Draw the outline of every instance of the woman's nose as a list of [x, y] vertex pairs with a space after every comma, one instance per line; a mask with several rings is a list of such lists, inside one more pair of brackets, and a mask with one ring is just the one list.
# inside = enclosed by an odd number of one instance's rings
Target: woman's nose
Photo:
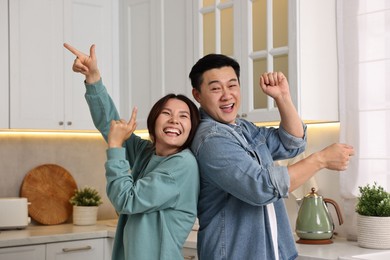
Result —
[[177, 116], [173, 116], [170, 118], [170, 122], [171, 122], [175, 124], [179, 123], [178, 122], [178, 120]]

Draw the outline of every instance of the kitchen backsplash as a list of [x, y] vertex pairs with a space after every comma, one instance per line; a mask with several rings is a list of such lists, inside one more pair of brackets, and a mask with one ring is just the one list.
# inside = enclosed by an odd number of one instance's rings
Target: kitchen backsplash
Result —
[[10, 197], [19, 196], [19, 191], [24, 177], [29, 171], [38, 166], [44, 164], [56, 164], [61, 166], [70, 172], [79, 187], [88, 186], [94, 187], [101, 193], [104, 203], [99, 207], [98, 219], [107, 219], [116, 217], [116, 214], [107, 197], [105, 191], [105, 176], [104, 165], [106, 157], [105, 150], [107, 145], [99, 133], [94, 134], [74, 133], [67, 134], [59, 133], [6, 133], [0, 132], [0, 163], [1, 167], [0, 182], [0, 197]]
[[[17, 197], [24, 177], [28, 172], [39, 165], [48, 163], [57, 164], [65, 168], [71, 173], [79, 187], [88, 186], [95, 187], [101, 193], [104, 203], [99, 207], [98, 219], [108, 219], [115, 218], [116, 214], [107, 197], [105, 191], [105, 175], [104, 165], [106, 158], [106, 144], [102, 137], [98, 134], [70, 133], [71, 134], [55, 133], [18, 133], [0, 132], [0, 197]], [[306, 152], [306, 156], [327, 146], [339, 140], [339, 124], [335, 123], [328, 124], [308, 125], [308, 146]], [[342, 209], [342, 201], [340, 197], [339, 186], [339, 173], [323, 170], [316, 175], [316, 181], [319, 188], [318, 192], [325, 197], [329, 197], [337, 201]], [[293, 230], [294, 229], [297, 210], [296, 199], [292, 194], [286, 202]], [[339, 234], [343, 235], [343, 227], [336, 226], [336, 230]]]

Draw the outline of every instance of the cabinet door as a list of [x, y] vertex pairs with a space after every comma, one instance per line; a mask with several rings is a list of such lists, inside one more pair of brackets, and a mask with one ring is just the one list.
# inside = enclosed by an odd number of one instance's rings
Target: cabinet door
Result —
[[10, 57], [10, 128], [34, 128], [55, 129], [59, 128], [59, 121], [63, 120], [63, 108], [64, 104], [63, 93], [63, 32], [63, 2], [59, 0], [15, 0], [9, 1]]
[[9, 77], [8, 72], [9, 74], [8, 55], [8, 0], [0, 0], [0, 129], [5, 129], [9, 128]]
[[234, 0], [220, 2], [216, 4], [212, 1], [193, 1], [193, 12], [195, 33], [194, 52], [196, 59], [212, 52], [220, 53], [234, 57], [240, 63], [241, 69], [240, 81], [242, 102], [239, 116], [243, 117], [250, 121], [259, 122], [280, 121], [278, 110], [272, 98], [266, 96], [259, 87], [259, 79], [261, 74], [268, 71], [282, 71], [288, 78], [292, 99], [302, 119], [307, 122], [326, 121], [338, 121], [337, 59], [335, 15], [335, 0], [324, 0], [320, 1], [302, 0], [256, 1], [250, 0]]
[[67, 242], [56, 243], [46, 244], [46, 260], [68, 260], [66, 259], [73, 260], [104, 260], [104, 239], [91, 239], [89, 240], [82, 240]]
[[192, 29], [191, 16], [187, 13], [192, 1], [172, 0], [163, 1], [145, 0], [124, 1], [122, 9], [127, 11], [122, 13], [123, 29], [123, 38], [120, 39], [123, 59], [121, 63], [125, 69], [121, 77], [122, 117], [129, 119], [132, 107], [137, 106], [138, 110], [137, 119], [138, 129], [145, 129], [147, 117], [152, 106], [159, 98], [168, 93], [185, 94], [191, 98], [191, 88], [188, 76], [192, 62]]
[[99, 66], [109, 91], [115, 100], [117, 95], [114, 91], [113, 71], [118, 68], [113, 65], [114, 56], [113, 43], [117, 32], [112, 30], [113, 24], [113, 17], [112, 0], [73, 0], [69, 1], [57, 0], [16, 0], [9, 1], [10, 9], [10, 72], [11, 128], [85, 130], [95, 129], [92, 122], [84, 96], [85, 91], [83, 75], [72, 72], [72, 65], [75, 57], [63, 47], [63, 43], [67, 42], [88, 54], [90, 45], [95, 43], [97, 47], [97, 54]]
[[113, 248], [114, 240], [114, 238], [108, 237], [110, 238], [106, 238], [104, 242], [105, 244], [104, 249], [105, 247], [104, 252], [104, 259], [107, 260], [111, 260]]
[[23, 260], [27, 259], [34, 260], [45, 260], [45, 245], [35, 245], [33, 246], [22, 246], [18, 247], [0, 248], [0, 259], [13, 260]]
[[[96, 52], [99, 69], [102, 75], [103, 82], [111, 95], [116, 101], [116, 93], [114, 93], [114, 88], [113, 76], [115, 67], [113, 67], [113, 44], [115, 35], [113, 29], [113, 15], [112, 0], [72, 0], [70, 1], [64, 1], [64, 41], [72, 45], [87, 54], [89, 54], [91, 44], [96, 44]], [[59, 48], [62, 48], [64, 60], [64, 86], [64, 119], [65, 128], [69, 130], [86, 129], [96, 129], [93, 125], [89, 110], [86, 101], [84, 97], [85, 91], [84, 81], [85, 77], [81, 74], [72, 72], [72, 66], [75, 56], [60, 45]]]

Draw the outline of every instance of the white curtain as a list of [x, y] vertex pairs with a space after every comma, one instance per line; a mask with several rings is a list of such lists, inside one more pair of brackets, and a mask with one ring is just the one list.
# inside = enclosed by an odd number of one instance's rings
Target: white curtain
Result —
[[346, 221], [347, 238], [356, 240], [356, 215], [355, 211], [356, 198], [359, 194], [358, 187], [376, 182], [390, 192], [390, 0], [337, 0], [337, 30], [339, 58], [340, 120], [340, 141], [354, 145], [357, 154], [351, 160], [349, 169], [340, 175], [341, 185], [341, 195], [344, 200], [345, 219], [353, 221]]

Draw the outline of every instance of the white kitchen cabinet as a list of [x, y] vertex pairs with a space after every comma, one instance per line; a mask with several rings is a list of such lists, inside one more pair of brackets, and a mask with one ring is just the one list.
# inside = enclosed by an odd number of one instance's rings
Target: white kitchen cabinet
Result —
[[309, 121], [339, 121], [338, 88], [338, 67], [337, 44], [336, 19], [336, 0], [322, 0], [318, 1], [306, 0], [289, 1], [291, 11], [289, 21], [292, 26], [289, 36], [289, 67], [290, 83], [294, 90], [294, 97], [298, 111], [303, 119]]
[[114, 75], [115, 63], [114, 38], [117, 32], [113, 28], [114, 14], [113, 7], [115, 2], [107, 0], [14, 0], [9, 2], [10, 68], [10, 128], [17, 129], [84, 130], [94, 129], [87, 105], [84, 98], [85, 88], [83, 83], [84, 77], [80, 74], [74, 73], [71, 69], [75, 56], [63, 47], [63, 43], [67, 42], [89, 55], [89, 48], [91, 44], [95, 43], [99, 67], [103, 75], [104, 82], [112, 96], [116, 99]]
[[120, 30], [123, 37], [120, 41], [121, 46], [121, 65], [124, 69], [121, 75], [121, 103], [122, 117], [129, 119], [134, 106], [138, 107], [137, 121], [138, 129], [146, 129], [146, 119], [153, 104], [164, 95], [169, 93], [184, 94], [191, 97], [191, 88], [188, 75], [193, 62], [192, 53], [192, 42], [191, 1], [175, 0], [129, 0], [122, 2], [120, 17], [122, 22]]
[[26, 260], [24, 259], [38, 260], [110, 260], [112, 253], [113, 238], [98, 238], [96, 239], [90, 239], [70, 241], [35, 245], [0, 248], [0, 259], [9, 260]]
[[9, 62], [8, 55], [8, 0], [0, 0], [0, 129], [5, 129], [9, 128], [9, 79], [8, 60]]
[[45, 258], [45, 245], [33, 245], [29, 246], [20, 246], [16, 247], [0, 248], [0, 259], [9, 260], [27, 260], [25, 259], [34, 260], [44, 260]]
[[254, 122], [280, 121], [279, 113], [272, 99], [265, 96], [259, 88], [259, 77], [263, 72], [272, 71], [281, 71], [288, 77], [292, 98], [302, 119], [308, 122], [329, 121], [338, 121], [338, 86], [335, 11], [335, 0], [321, 0], [317, 1], [305, 0], [269, 0], [263, 1], [255, 0], [229, 0], [227, 1], [193, 1], [194, 41], [194, 55], [196, 59], [213, 52], [226, 54], [233, 57], [240, 63], [241, 69], [240, 77], [242, 100], [239, 116]]
[[82, 240], [66, 242], [56, 243], [51, 243], [46, 245], [46, 260], [68, 260], [66, 259], [73, 260], [104, 260], [104, 239], [90, 239], [86, 240]]
[[114, 238], [110, 237], [109, 237], [104, 240], [104, 259], [107, 260], [111, 260], [113, 248], [114, 240]]

